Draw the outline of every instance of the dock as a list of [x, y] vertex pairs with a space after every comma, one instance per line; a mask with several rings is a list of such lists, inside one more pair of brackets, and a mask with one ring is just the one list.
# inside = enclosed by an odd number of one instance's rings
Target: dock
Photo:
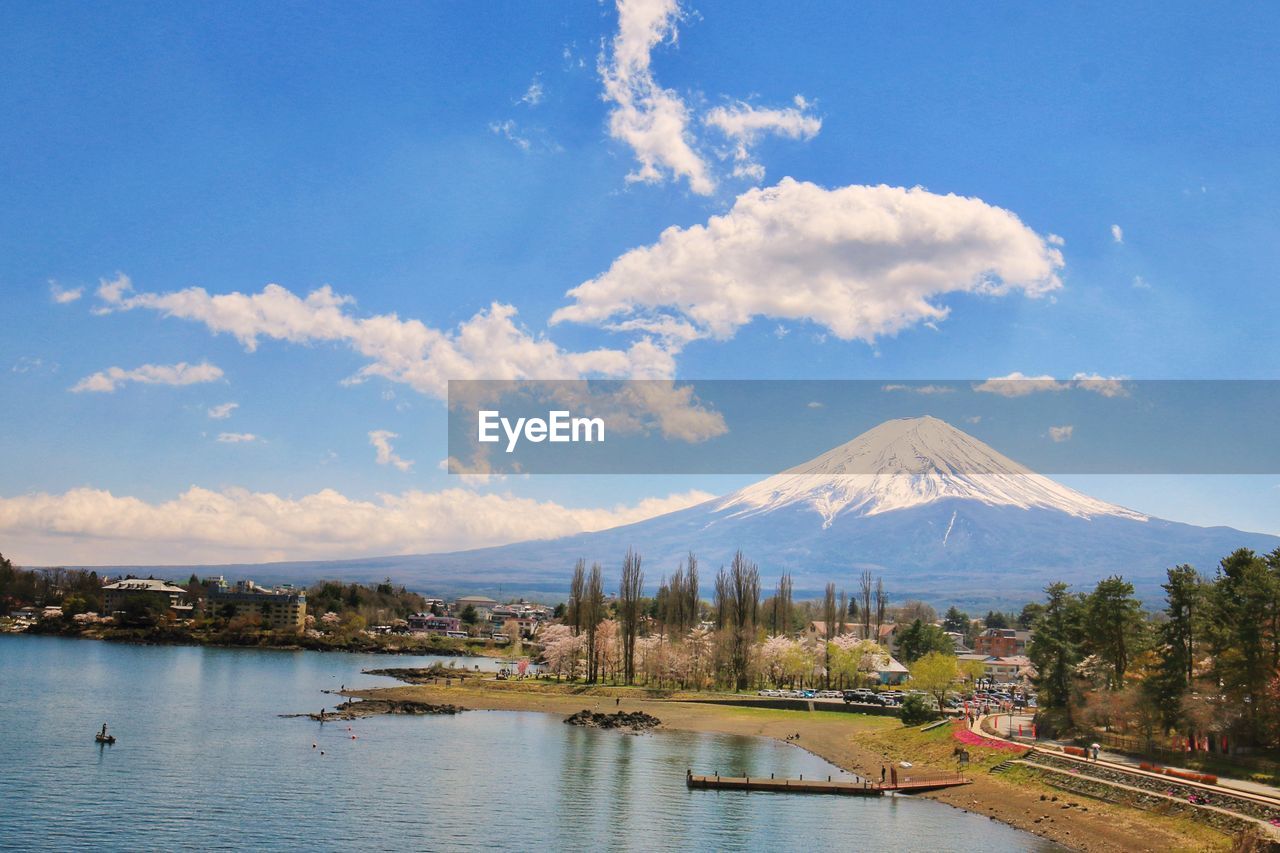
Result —
[[767, 777], [732, 777], [716, 775], [694, 775], [690, 769], [686, 774], [686, 786], [691, 789], [755, 791], [787, 793], [830, 794], [849, 796], [881, 796], [887, 793], [907, 793], [928, 791], [968, 784], [973, 780], [955, 772], [935, 772], [899, 773], [893, 782], [882, 784], [865, 780], [857, 781], [834, 780], [829, 775], [825, 778], [806, 779], [802, 776], [798, 779]]

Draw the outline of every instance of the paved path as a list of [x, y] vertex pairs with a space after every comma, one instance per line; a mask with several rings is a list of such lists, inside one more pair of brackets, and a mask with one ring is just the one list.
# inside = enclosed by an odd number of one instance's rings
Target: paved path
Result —
[[[1002, 713], [977, 719], [969, 728], [978, 735], [990, 737], [991, 733], [982, 728], [982, 721], [991, 721], [998, 737], [1017, 740], [1030, 746], [1034, 743], [1029, 740], [1033, 717], [1022, 713], [1006, 714]], [[1280, 799], [1280, 788], [1248, 780], [1218, 776], [1219, 787]], [[1137, 768], [1142, 761], [1138, 757], [1101, 749], [1098, 763], [1116, 765], [1122, 768]], [[1060, 748], [1065, 745], [1058, 740], [1040, 739], [1033, 744], [1040, 748]], [[1154, 762], [1166, 767], [1187, 772], [1200, 772], [1160, 762]], [[1022, 740], [1016, 739], [1019, 723], [1027, 738]]]

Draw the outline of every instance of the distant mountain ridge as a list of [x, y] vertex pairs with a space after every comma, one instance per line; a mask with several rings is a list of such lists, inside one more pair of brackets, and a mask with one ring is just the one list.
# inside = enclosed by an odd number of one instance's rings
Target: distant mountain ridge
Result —
[[486, 591], [563, 596], [574, 560], [599, 561], [613, 577], [627, 548], [633, 546], [643, 554], [645, 574], [651, 587], [693, 550], [699, 557], [708, 594], [712, 575], [739, 548], [760, 565], [766, 584], [785, 571], [791, 573], [798, 593], [818, 592], [829, 581], [851, 590], [864, 568], [882, 575], [893, 599], [919, 598], [936, 603], [978, 607], [1013, 605], [1040, 598], [1045, 585], [1061, 579], [1082, 589], [1111, 574], [1124, 574], [1147, 602], [1158, 603], [1165, 569], [1186, 562], [1210, 574], [1220, 559], [1240, 546], [1264, 552], [1280, 547], [1280, 537], [1162, 520], [1087, 496], [1026, 468], [944, 421], [926, 417], [888, 421], [808, 462], [727, 495], [679, 511], [608, 530], [460, 552], [345, 560], [191, 567], [146, 567], [143, 571], [179, 575], [211, 571], [269, 581], [309, 581], [321, 578], [373, 581], [389, 577], [418, 589], [447, 592]]

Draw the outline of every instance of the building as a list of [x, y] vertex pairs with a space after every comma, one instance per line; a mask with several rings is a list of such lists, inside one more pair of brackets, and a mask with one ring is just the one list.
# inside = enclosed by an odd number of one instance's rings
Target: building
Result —
[[260, 616], [263, 628], [301, 630], [305, 625], [306, 613], [306, 592], [286, 586], [269, 588], [258, 586], [251, 580], [243, 580], [230, 587], [223, 581], [206, 588], [206, 611], [215, 617], [230, 618], [253, 615]]
[[412, 614], [407, 620], [409, 631], [416, 633], [425, 633], [443, 636], [447, 636], [452, 632], [459, 632], [463, 630], [459, 618], [450, 616], [437, 616], [429, 612]]
[[[852, 636], [857, 639], [863, 639], [867, 636], [874, 637], [879, 644], [888, 646], [894, 636], [897, 626], [892, 623], [884, 623], [878, 626], [873, 623], [869, 628], [869, 634], [866, 626], [859, 622], [850, 621], [845, 624], [844, 632], [840, 631], [838, 625], [832, 632], [832, 636]], [[827, 637], [827, 628], [826, 621], [808, 621], [805, 630], [806, 638], [816, 641], [825, 641]]]
[[157, 607], [170, 608], [180, 604], [187, 591], [166, 581], [153, 579], [127, 578], [116, 582], [104, 585], [102, 589], [105, 613], [110, 614], [124, 610], [127, 602], [140, 599], [149, 600]]
[[461, 617], [464, 611], [469, 607], [473, 608], [477, 621], [487, 621], [498, 604], [496, 600], [483, 596], [474, 595], [461, 597], [455, 600], [451, 612], [453, 616]]
[[876, 671], [880, 684], [892, 686], [901, 684], [911, 678], [907, 667], [892, 657], [886, 656], [877, 664]]
[[958, 661], [980, 661], [984, 668], [984, 677], [998, 684], [1023, 683], [1034, 677], [1035, 671], [1029, 658], [1024, 655], [1008, 656], [991, 656], [974, 653], [957, 655]]
[[974, 640], [974, 653], [990, 656], [1003, 657], [1025, 655], [1032, 632], [1023, 630], [990, 628], [984, 631]]

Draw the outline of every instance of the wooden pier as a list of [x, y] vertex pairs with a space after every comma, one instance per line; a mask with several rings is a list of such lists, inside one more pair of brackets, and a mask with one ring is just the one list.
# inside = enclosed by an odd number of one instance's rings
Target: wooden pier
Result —
[[897, 774], [893, 782], [883, 784], [866, 781], [834, 780], [830, 777], [813, 779], [795, 779], [768, 777], [731, 777], [716, 775], [695, 775], [688, 769], [686, 776], [686, 786], [691, 789], [758, 791], [789, 793], [831, 794], [850, 796], [881, 796], [885, 793], [901, 792], [906, 793], [927, 791], [968, 784], [973, 781], [958, 773], [944, 772]]

